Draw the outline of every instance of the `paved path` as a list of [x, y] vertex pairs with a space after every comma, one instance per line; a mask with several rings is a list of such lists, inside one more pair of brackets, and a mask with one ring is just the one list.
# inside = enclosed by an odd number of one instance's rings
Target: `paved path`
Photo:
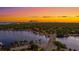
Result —
[[24, 45], [24, 46], [17, 47], [9, 49], [12, 51], [15, 50], [15, 51], [19, 51], [19, 50], [28, 48], [28, 45]]

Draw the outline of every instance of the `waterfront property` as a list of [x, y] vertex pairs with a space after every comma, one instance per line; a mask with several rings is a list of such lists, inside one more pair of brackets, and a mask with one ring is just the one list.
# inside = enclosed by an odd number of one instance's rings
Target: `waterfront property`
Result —
[[[78, 46], [79, 47], [78, 41], [79, 43], [78, 32], [78, 27], [77, 25], [79, 24], [74, 24], [74, 25], [72, 28], [71, 24], [72, 26], [73, 24], [67, 23], [69, 24], [64, 23], [66, 24], [62, 23], [27, 23], [11, 24], [11, 23], [7, 25], [0, 25], [0, 40], [3, 44], [3, 46], [1, 44], [1, 49], [3, 48], [3, 50], [27, 50], [25, 51], [29, 50], [42, 50], [46, 51], [55, 50], [61, 51], [59, 50], [67, 50], [65, 51], [70, 50], [79, 50]], [[34, 44], [31, 45], [29, 45], [32, 40], [33, 40]], [[67, 49], [63, 49], [62, 47], [64, 46], [66, 48], [67, 46]], [[58, 42], [52, 43], [54, 42], [52, 41], [60, 41]], [[28, 49], [28, 44], [30, 47]], [[27, 41], [28, 43], [25, 42]], [[62, 43], [59, 43], [60, 42]], [[35, 49], [34, 48], [35, 46]]]

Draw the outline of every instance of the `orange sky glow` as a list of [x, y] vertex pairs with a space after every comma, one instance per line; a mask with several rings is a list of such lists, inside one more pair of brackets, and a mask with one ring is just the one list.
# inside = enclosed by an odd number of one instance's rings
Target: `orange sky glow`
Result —
[[40, 22], [79, 22], [79, 7], [0, 7], [0, 22], [27, 22], [31, 20], [34, 20]]

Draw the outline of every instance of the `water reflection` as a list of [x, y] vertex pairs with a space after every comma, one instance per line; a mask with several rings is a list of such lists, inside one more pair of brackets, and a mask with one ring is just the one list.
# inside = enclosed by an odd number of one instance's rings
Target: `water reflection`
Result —
[[37, 35], [35, 34], [31, 31], [0, 31], [0, 41], [4, 43], [2, 44], [8, 45], [12, 42], [16, 41], [20, 40], [18, 41], [23, 40], [29, 40], [27, 41], [35, 40], [39, 40], [40, 39], [42, 43], [47, 43], [49, 38], [46, 38], [45, 35], [42, 35], [42, 36], [38, 34]]
[[[37, 42], [41, 40], [41, 44], [42, 42], [43, 44], [48, 42], [49, 38], [47, 37], [44, 36], [46, 35], [35, 34], [31, 31], [5, 31], [1, 30], [0, 33], [0, 41], [3, 42], [3, 43], [5, 46], [9, 46], [11, 42], [17, 41], [20, 40], [18, 41], [22, 40], [26, 40], [28, 41], [35, 40]], [[79, 37], [78, 37], [68, 36], [70, 37], [59, 38], [55, 39], [67, 45], [68, 48], [70, 48], [74, 49], [79, 50]]]
[[70, 48], [74, 49], [79, 50], [79, 37], [69, 36], [70, 37], [58, 38], [57, 39], [57, 40], [67, 45], [68, 48]]

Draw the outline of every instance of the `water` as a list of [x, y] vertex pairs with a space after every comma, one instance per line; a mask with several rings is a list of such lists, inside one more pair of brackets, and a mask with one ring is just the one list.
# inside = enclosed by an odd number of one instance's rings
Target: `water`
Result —
[[38, 41], [40, 38], [42, 43], [47, 43], [49, 39], [50, 38], [46, 38], [45, 35], [42, 35], [42, 36], [38, 34], [38, 35], [35, 34], [31, 31], [2, 31], [4, 30], [0, 31], [0, 41], [6, 46], [10, 45], [11, 42], [17, 41], [28, 40], [26, 41], [36, 40]]
[[58, 38], [57, 39], [57, 40], [65, 44], [66, 44], [67, 47], [73, 49], [75, 49], [79, 51], [79, 37], [69, 36], [70, 37]]
[[[41, 41], [43, 44], [48, 42], [49, 38], [45, 37], [45, 35], [41, 35], [37, 34], [38, 35], [35, 34], [31, 31], [2, 31], [4, 30], [0, 31], [0, 40], [5, 46], [9, 46], [11, 42], [23, 40], [31, 41], [32, 40], [37, 40], [37, 42], [40, 38], [41, 40]], [[65, 44], [66, 44], [67, 47], [70, 48], [74, 49], [79, 50], [79, 37], [69, 36], [70, 37], [57, 38], [57, 40]]]

